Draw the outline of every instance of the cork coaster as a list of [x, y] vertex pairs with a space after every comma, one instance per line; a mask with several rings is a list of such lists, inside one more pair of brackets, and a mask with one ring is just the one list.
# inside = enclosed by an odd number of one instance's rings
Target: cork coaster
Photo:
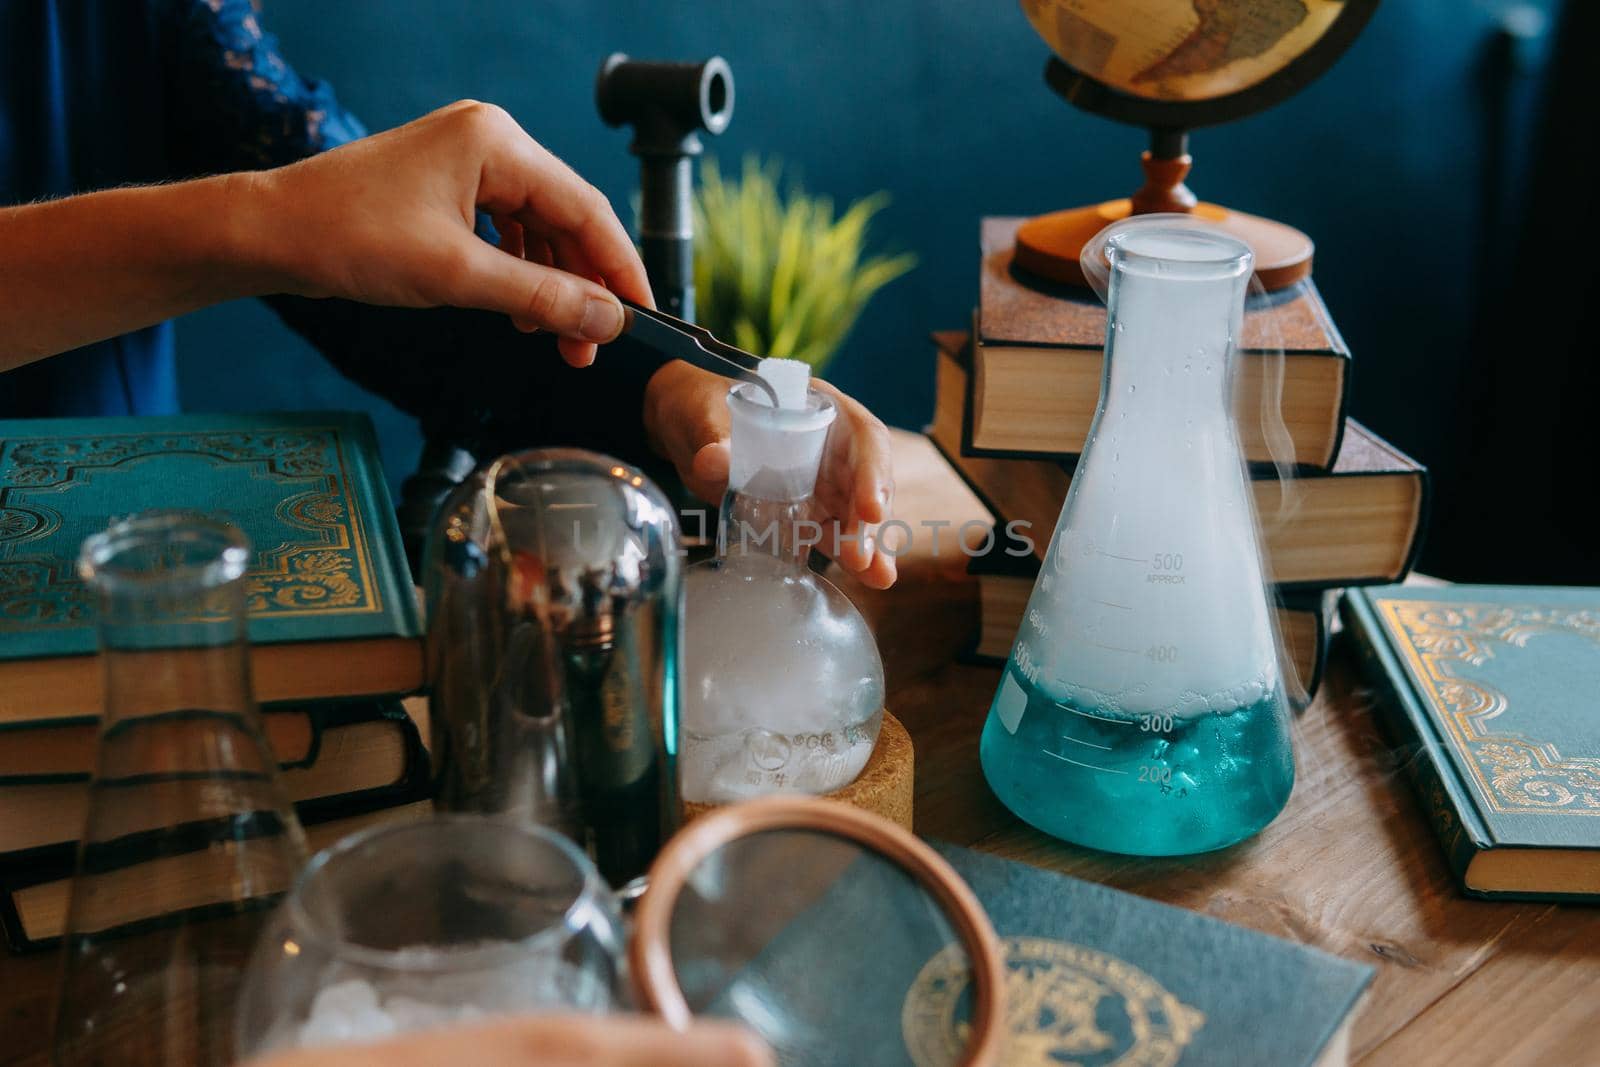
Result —
[[[828, 795], [830, 799], [840, 801], [888, 819], [908, 830], [912, 830], [914, 785], [914, 753], [911, 738], [902, 724], [891, 714], [885, 711], [880, 733], [873, 752], [858, 778], [849, 785]], [[713, 809], [718, 805], [685, 801], [683, 805], [683, 823]]]

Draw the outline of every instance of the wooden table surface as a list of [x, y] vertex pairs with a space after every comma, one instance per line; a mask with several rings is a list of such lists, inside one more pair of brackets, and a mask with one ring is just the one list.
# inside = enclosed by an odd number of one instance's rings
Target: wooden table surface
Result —
[[[1199, 859], [1147, 860], [1093, 853], [1054, 841], [1018, 822], [988, 791], [977, 760], [978, 736], [999, 676], [998, 669], [953, 662], [950, 649], [969, 637], [977, 593], [954, 566], [940, 565], [937, 577], [914, 574], [872, 604], [889, 679], [889, 706], [910, 731], [916, 746], [916, 825], [919, 832], [1162, 900], [1376, 966], [1378, 974], [1353, 1027], [1352, 1062], [1365, 1065], [1600, 1065], [1600, 907], [1475, 901], [1460, 895], [1395, 755], [1378, 732], [1349, 649], [1336, 642], [1322, 693], [1297, 722], [1297, 782], [1286, 810], [1255, 840]], [[6, 956], [0, 948], [0, 1064], [44, 1064], [57, 965], [54, 954]]]

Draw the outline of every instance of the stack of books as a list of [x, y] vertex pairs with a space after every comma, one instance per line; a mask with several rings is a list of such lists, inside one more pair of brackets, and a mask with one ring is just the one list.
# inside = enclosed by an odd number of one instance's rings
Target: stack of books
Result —
[[[1313, 283], [1309, 280], [1248, 308], [1236, 376], [1235, 419], [1262, 513], [1266, 570], [1279, 595], [1279, 621], [1294, 675], [1293, 697], [1309, 701], [1320, 681], [1338, 588], [1398, 581], [1408, 572], [1420, 545], [1429, 499], [1427, 470], [1345, 414], [1351, 357]], [[1018, 557], [999, 551], [1007, 539], [994, 537], [995, 549], [970, 564], [980, 586], [981, 620], [975, 655], [1002, 659], [1008, 654], [1098, 405], [1102, 377], [1106, 308], [1090, 293], [1036, 282], [1012, 271], [1012, 243], [1019, 218], [989, 218], [982, 221], [979, 299], [972, 332], [937, 333], [937, 399], [929, 437], [995, 515], [998, 524], [1027, 523], [1035, 554]], [[1280, 418], [1293, 455], [1273, 455], [1264, 409]], [[1294, 507], [1279, 507], [1281, 474], [1293, 472]]]
[[[426, 808], [430, 776], [427, 752], [405, 696], [421, 687], [424, 674], [420, 618], [371, 428], [364, 415], [297, 414], [0, 421], [0, 925], [13, 949], [37, 948], [61, 936], [78, 838], [83, 830], [103, 699], [92, 596], [73, 567], [81, 541], [118, 517], [152, 508], [195, 510], [237, 523], [250, 539], [255, 554], [246, 577], [251, 671], [265, 732], [282, 769], [282, 780], [313, 842], [325, 842], [380, 819], [414, 817]], [[150, 857], [151, 875], [183, 881], [171, 858]], [[129, 900], [128, 921], [150, 917], [154, 909]]]

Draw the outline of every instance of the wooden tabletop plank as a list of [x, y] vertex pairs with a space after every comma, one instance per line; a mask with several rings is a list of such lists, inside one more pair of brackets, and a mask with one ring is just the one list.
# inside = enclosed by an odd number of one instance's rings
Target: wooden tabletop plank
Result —
[[0, 1065], [7, 1067], [41, 1067], [48, 1062], [49, 1031], [52, 1021], [60, 964], [59, 955], [53, 952], [34, 953], [20, 956], [12, 955], [0, 942]]
[[1502, 944], [1499, 950], [1468, 978], [1423, 1011], [1405, 1027], [1371, 1051], [1361, 1064], [1600, 1064], [1600, 910], [1549, 905], [1530, 928]]

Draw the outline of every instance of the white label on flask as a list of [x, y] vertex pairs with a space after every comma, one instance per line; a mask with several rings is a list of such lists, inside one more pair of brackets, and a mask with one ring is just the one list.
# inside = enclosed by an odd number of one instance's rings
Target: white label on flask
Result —
[[1001, 689], [995, 701], [994, 710], [1009, 734], [1015, 734], [1027, 704], [1027, 695], [1010, 671], [1005, 673]]

